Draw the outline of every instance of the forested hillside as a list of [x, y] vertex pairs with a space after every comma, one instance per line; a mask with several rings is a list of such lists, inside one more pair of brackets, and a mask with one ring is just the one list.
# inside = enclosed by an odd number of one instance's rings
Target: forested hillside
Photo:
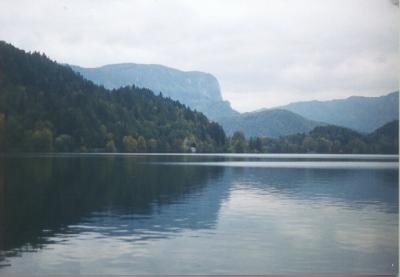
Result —
[[269, 109], [264, 111], [244, 113], [234, 116], [222, 118], [218, 121], [223, 127], [225, 131], [228, 135], [232, 135], [236, 131], [241, 131], [248, 137], [277, 137], [301, 133], [307, 133], [317, 126], [326, 125], [325, 123], [310, 120], [292, 112], [281, 109]]
[[395, 120], [379, 128], [373, 132], [367, 135], [362, 134], [350, 129], [331, 125], [327, 126], [318, 126], [308, 133], [303, 133], [275, 138], [268, 138], [250, 137], [247, 141], [242, 133], [236, 132], [230, 139], [230, 145], [233, 152], [270, 153], [310, 153], [361, 154], [399, 154], [398, 130], [399, 126], [399, 121]]
[[[345, 128], [331, 125], [314, 127], [319, 123], [304, 120], [301, 116], [295, 115], [287, 111], [274, 110], [261, 112], [259, 117], [253, 119], [260, 123], [264, 122], [263, 130], [274, 130], [269, 122], [276, 122], [281, 129], [287, 127], [296, 128], [298, 134], [287, 135], [274, 133], [259, 134], [248, 139], [240, 132], [236, 132], [227, 139], [221, 125], [210, 121], [201, 113], [193, 111], [178, 102], [160, 95], [154, 95], [152, 91], [131, 86], [112, 90], [96, 85], [77, 74], [67, 66], [60, 65], [39, 53], [27, 53], [4, 42], [0, 42], [0, 151], [63, 152], [189, 152], [193, 146], [200, 152], [241, 152], [264, 153], [383, 153], [398, 154], [398, 119], [386, 124], [367, 135]], [[246, 121], [247, 127], [252, 126], [250, 121]], [[270, 120], [264, 120], [267, 113]], [[284, 117], [285, 121], [275, 120]]]
[[41, 152], [56, 151], [60, 152], [79, 151], [93, 151], [158, 152], [184, 152], [194, 145], [201, 152], [223, 151], [225, 144], [225, 133], [217, 123], [210, 122], [203, 114], [193, 111], [176, 101], [155, 95], [149, 89], [141, 89], [131, 86], [110, 91], [87, 80], [77, 74], [71, 68], [56, 63], [40, 53], [27, 53], [4, 42], [0, 42], [0, 142], [4, 151], [32, 151]]
[[353, 96], [345, 99], [341, 99], [326, 101], [315, 101], [299, 102], [280, 107], [281, 109], [285, 109], [291, 111], [311, 120], [318, 120], [329, 124], [341, 126], [365, 133], [369, 133], [380, 127], [388, 122], [399, 119], [399, 92], [398, 91], [377, 97], [369, 97]]
[[229, 102], [223, 100], [221, 95], [220, 86], [216, 77], [208, 73], [196, 71], [183, 71], [162, 65], [152, 64], [123, 63], [121, 64], [111, 64], [96, 68], [85, 68], [71, 65], [70, 67], [87, 79], [93, 81], [95, 84], [102, 85], [109, 89], [116, 89], [123, 86], [132, 85], [149, 89], [157, 93], [162, 92], [162, 94], [180, 102], [198, 111], [203, 112], [209, 119], [216, 120], [221, 117], [237, 115], [239, 113], [232, 109]]
[[374, 152], [379, 153], [399, 153], [398, 143], [399, 145], [399, 123], [398, 119], [393, 121], [388, 123], [377, 129], [373, 132], [367, 136], [367, 144], [373, 147]]

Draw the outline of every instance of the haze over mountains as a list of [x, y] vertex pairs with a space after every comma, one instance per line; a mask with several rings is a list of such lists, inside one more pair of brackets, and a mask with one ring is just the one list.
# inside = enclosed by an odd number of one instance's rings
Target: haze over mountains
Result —
[[0, 40], [0, 153], [3, 148], [9, 151], [58, 152], [84, 152], [89, 151], [124, 152], [187, 152], [194, 145], [199, 151], [206, 152], [224, 151], [226, 144], [226, 136], [221, 126], [214, 122], [210, 122], [204, 114], [192, 110], [178, 102], [155, 94], [148, 89], [131, 86], [109, 90], [83, 78], [68, 67], [52, 61], [43, 54], [26, 52]]
[[230, 117], [220, 118], [218, 122], [222, 125], [225, 131], [228, 135], [232, 135], [236, 131], [241, 131], [249, 137], [277, 137], [300, 133], [306, 133], [318, 126], [325, 125], [324, 123], [310, 120], [293, 112], [282, 109], [271, 109], [264, 111], [245, 113]]
[[347, 127], [361, 132], [368, 133], [373, 131], [388, 122], [399, 118], [399, 92], [397, 91], [383, 96], [375, 97], [369, 97], [353, 96], [348, 98], [328, 101], [312, 101], [292, 103], [288, 105], [280, 107], [281, 109], [285, 109], [293, 112], [312, 120], [316, 120], [336, 125]]
[[[219, 118], [231, 136], [226, 137], [226, 133], [218, 123], [210, 121], [204, 114], [192, 110], [177, 101], [157, 95], [149, 89], [130, 86], [109, 90], [90, 81], [77, 74], [70, 68], [52, 61], [43, 54], [37, 52], [29, 53], [14, 47], [10, 44], [0, 41], [0, 109], [0, 152], [104, 152], [187, 152], [278, 153], [398, 153], [398, 120], [387, 123], [373, 132], [363, 134], [347, 128], [310, 120], [290, 111], [279, 109], [272, 109]], [[247, 137], [241, 132], [235, 130], [245, 131]]]
[[229, 135], [238, 130], [242, 131], [249, 136], [259, 136], [276, 137], [289, 135], [299, 133], [307, 133], [315, 127], [329, 124], [349, 128], [362, 133], [370, 133], [387, 123], [399, 119], [399, 91], [378, 97], [369, 97], [353, 96], [346, 99], [342, 99], [327, 101], [318, 101], [298, 102], [276, 108], [268, 109], [263, 109], [249, 113], [245, 113], [230, 117], [222, 118], [218, 121]]
[[218, 81], [212, 74], [196, 71], [186, 72], [161, 65], [147, 64], [124, 63], [107, 65], [96, 68], [85, 68], [77, 66], [71, 66], [71, 68], [86, 78], [109, 89], [118, 88], [122, 86], [131, 85], [148, 88], [157, 93], [161, 92], [165, 95], [203, 113], [211, 119], [221, 124], [228, 135], [232, 135], [236, 131], [243, 131], [246, 136], [259, 136], [276, 137], [309, 132], [315, 127], [330, 124], [346, 127], [365, 133], [371, 132], [388, 122], [399, 119], [398, 92], [393, 92], [387, 95], [378, 97], [365, 97], [355, 96], [345, 99], [326, 101], [316, 101], [298, 102], [272, 109], [263, 109], [242, 114], [232, 109], [229, 102], [223, 100]]
[[161, 65], [153, 64], [145, 64], [125, 63], [123, 64], [111, 64], [96, 68], [85, 68], [71, 65], [72, 69], [97, 84], [102, 85], [108, 89], [115, 89], [123, 86], [132, 85], [139, 87], [148, 88], [157, 94], [161, 92], [165, 96], [169, 97], [203, 113], [211, 119], [216, 120], [217, 118], [235, 115], [239, 113], [232, 109], [229, 102], [222, 99], [222, 97], [218, 81], [212, 74], [196, 71], [183, 71]]

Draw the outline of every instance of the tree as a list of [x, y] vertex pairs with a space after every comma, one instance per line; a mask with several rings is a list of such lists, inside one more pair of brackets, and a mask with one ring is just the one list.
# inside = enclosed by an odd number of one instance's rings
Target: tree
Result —
[[2, 152], [4, 151], [5, 135], [5, 115], [2, 113], [0, 113], [0, 152]]
[[352, 153], [365, 153], [367, 149], [367, 145], [360, 139], [358, 138], [353, 138], [349, 143], [350, 148], [352, 151]]
[[24, 127], [19, 118], [15, 116], [8, 116], [6, 122], [5, 120], [4, 135], [4, 143], [6, 147], [5, 151], [17, 149], [21, 149], [28, 150], [25, 136]]
[[124, 136], [123, 138], [123, 142], [124, 148], [126, 152], [136, 152], [138, 149], [138, 143], [136, 139], [129, 135], [130, 136]]
[[37, 129], [32, 132], [28, 132], [27, 134], [28, 134], [29, 147], [31, 151], [46, 152], [51, 152], [53, 149], [53, 134], [51, 130], [47, 128], [39, 128], [41, 129]]
[[117, 149], [113, 140], [111, 140], [107, 142], [106, 145], [106, 151], [109, 152], [117, 152]]
[[58, 152], [69, 152], [73, 151], [74, 145], [73, 139], [70, 135], [64, 134], [57, 136], [55, 140], [55, 150]]
[[302, 146], [305, 152], [315, 152], [316, 150], [316, 143], [311, 136], [307, 136], [303, 139]]
[[222, 127], [218, 124], [214, 122], [211, 122], [208, 128], [208, 132], [209, 132], [211, 138], [215, 141], [217, 146], [221, 146], [225, 145], [226, 141], [226, 136], [224, 131]]
[[137, 150], [142, 153], [146, 152], [147, 147], [146, 142], [143, 136], [139, 136], [137, 143]]
[[175, 153], [180, 153], [185, 151], [184, 149], [183, 140], [181, 139], [175, 139], [173, 142], [171, 151]]
[[191, 148], [194, 147], [196, 147], [196, 140], [194, 136], [195, 135], [190, 135], [192, 136], [185, 137], [185, 139], [183, 141], [183, 151], [186, 152], [191, 152]]
[[262, 151], [262, 142], [261, 138], [257, 137], [255, 138], [250, 138], [248, 145], [249, 149], [250, 152], [257, 153], [261, 153]]
[[317, 140], [317, 149], [318, 153], [329, 153], [331, 152], [332, 142], [326, 138], [322, 137]]
[[231, 151], [235, 152], [236, 153], [243, 153], [245, 152], [247, 147], [246, 143], [246, 139], [243, 132], [239, 131], [236, 131], [233, 135], [231, 141]]
[[[55, 151], [66, 151], [70, 140], [61, 135], [67, 134], [72, 138], [73, 144], [72, 150], [83, 151], [94, 151], [101, 149], [113, 150], [112, 144], [119, 150], [128, 151], [165, 151], [185, 151], [182, 144], [186, 137], [193, 136], [195, 141], [205, 147], [199, 147], [198, 151], [214, 151], [218, 149], [226, 149], [225, 134], [221, 126], [214, 122], [210, 122], [203, 114], [192, 110], [177, 101], [167, 98], [162, 95], [155, 95], [152, 91], [131, 86], [115, 89], [111, 91], [86, 80], [73, 72], [71, 68], [56, 63], [41, 55], [27, 53], [4, 42], [0, 42], [0, 70], [2, 74], [2, 79], [0, 83], [0, 113], [7, 114], [5, 125], [5, 144], [10, 151], [38, 151], [31, 140], [34, 130], [48, 128], [53, 134]], [[33, 127], [37, 121], [41, 121], [51, 123], [40, 128]], [[127, 134], [136, 139], [137, 145], [130, 140], [124, 144], [124, 138]], [[150, 139], [155, 139], [150, 144]]]
[[149, 139], [147, 145], [148, 152], [156, 152], [157, 150], [157, 140], [153, 139]]

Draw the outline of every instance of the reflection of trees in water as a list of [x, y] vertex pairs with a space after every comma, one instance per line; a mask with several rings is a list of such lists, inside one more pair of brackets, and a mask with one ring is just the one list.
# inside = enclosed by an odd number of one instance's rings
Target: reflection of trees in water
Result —
[[[143, 159], [116, 157], [111, 157], [81, 158], [73, 157], [59, 158], [7, 158], [7, 162], [4, 166], [6, 172], [3, 197], [7, 201], [2, 201], [4, 207], [0, 207], [0, 216], [4, 214], [2, 225], [4, 229], [0, 239], [3, 243], [0, 249], [7, 250], [17, 249], [22, 246], [32, 249], [43, 247], [54, 234], [68, 232], [66, 226], [74, 224], [78, 224], [86, 219], [90, 225], [91, 214], [103, 215], [102, 224], [118, 224], [122, 220], [130, 220], [132, 228], [153, 228], [156, 223], [167, 228], [174, 226], [180, 228], [209, 228], [216, 219], [221, 199], [222, 190], [217, 188], [212, 190], [215, 195], [206, 197], [210, 203], [207, 212], [198, 213], [191, 201], [185, 202], [184, 210], [173, 204], [183, 202], [186, 198], [197, 193], [202, 193], [209, 183], [223, 173], [223, 168], [187, 167], [164, 166], [155, 164], [142, 164]], [[135, 217], [147, 217], [151, 220], [131, 220]], [[164, 209], [163, 213], [168, 216], [159, 215], [160, 209]], [[167, 221], [178, 219], [172, 223]]]
[[[216, 222], [220, 205], [236, 185], [263, 190], [267, 193], [313, 202], [317, 198], [322, 201], [331, 201], [344, 204], [355, 209], [362, 208], [372, 203], [379, 204], [386, 212], [398, 213], [398, 170], [340, 170], [277, 168], [226, 168], [218, 166], [162, 165], [156, 162], [177, 162], [194, 161], [189, 157], [147, 157], [101, 156], [103, 157], [25, 158], [7, 158], [7, 163], [1, 167], [6, 175], [4, 179], [0, 179], [0, 247], [12, 256], [23, 251], [35, 250], [49, 244], [55, 235], [75, 234], [89, 230], [109, 236], [125, 236], [132, 240], [142, 240], [166, 237], [181, 230], [213, 228]], [[211, 157], [196, 157], [196, 161], [208, 161]], [[211, 158], [222, 161], [226, 158]]]

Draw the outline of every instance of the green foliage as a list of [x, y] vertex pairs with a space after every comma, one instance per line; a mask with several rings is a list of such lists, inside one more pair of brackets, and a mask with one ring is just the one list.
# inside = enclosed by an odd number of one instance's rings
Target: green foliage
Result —
[[123, 141], [124, 148], [125, 152], [137, 152], [138, 147], [138, 143], [137, 143], [136, 139], [135, 139], [131, 136], [124, 136]]
[[157, 140], [151, 138], [151, 139], [148, 140], [148, 146], [147, 148], [148, 152], [157, 152], [157, 148], [158, 150], [157, 145], [158, 147], [157, 143]]
[[143, 136], [139, 136], [137, 144], [138, 151], [142, 153], [146, 152], [147, 148], [146, 142]]
[[53, 149], [53, 134], [51, 130], [47, 128], [42, 128], [36, 129], [33, 131], [28, 131], [26, 134], [26, 139], [27, 149], [30, 151], [43, 152], [51, 152]]
[[[196, 147], [197, 152], [205, 152], [300, 153], [398, 153], [398, 120], [388, 123], [367, 136], [348, 129], [335, 126], [320, 126], [307, 133], [285, 136], [279, 138], [253, 137], [247, 140], [242, 132], [235, 132], [231, 138], [226, 138], [224, 130], [216, 122], [211, 122], [201, 113], [191, 110], [178, 102], [160, 95], [156, 96], [149, 89], [141, 89], [133, 86], [116, 89], [111, 91], [84, 79], [69, 68], [52, 61], [42, 54], [36, 53], [27, 53], [1, 41], [0, 44], [0, 151], [74, 152], [106, 151], [111, 152], [121, 151], [132, 152], [189, 152], [191, 147]], [[290, 119], [291, 125], [297, 122]]]
[[2, 113], [0, 113], [0, 152], [4, 149], [5, 131], [4, 132], [5, 128], [5, 115]]
[[262, 139], [258, 137], [254, 138], [250, 138], [249, 141], [249, 152], [254, 153], [259, 153], [263, 152], [263, 150]]
[[354, 96], [344, 99], [321, 101], [313, 101], [297, 102], [281, 107], [281, 108], [295, 113], [309, 119], [327, 123], [333, 125], [337, 125], [356, 130], [365, 133], [369, 133], [381, 126], [399, 117], [399, 90], [386, 95], [375, 97]]
[[246, 152], [247, 148], [247, 144], [246, 139], [243, 133], [244, 132], [236, 131], [233, 135], [231, 139], [230, 146], [231, 151], [237, 153], [242, 153]]
[[276, 138], [293, 134], [308, 132], [317, 126], [324, 125], [318, 122], [310, 120], [292, 112], [280, 109], [269, 109], [266, 110], [244, 113], [235, 116], [222, 118], [218, 121], [221, 123], [228, 135], [232, 135], [235, 131], [240, 130], [250, 137], [271, 137]]
[[208, 127], [208, 132], [210, 135], [211, 139], [212, 139], [216, 142], [217, 146], [221, 147], [225, 145], [226, 143], [226, 137], [225, 133], [223, 129], [218, 123], [212, 122], [211, 122]]
[[74, 143], [73, 139], [70, 135], [62, 134], [58, 136], [57, 136], [55, 140], [55, 150], [58, 152], [69, 152], [73, 151]]
[[[42, 54], [36, 53], [27, 53], [1, 41], [0, 44], [0, 114], [6, 115], [0, 121], [5, 126], [1, 138], [4, 142], [6, 151], [85, 151], [173, 152], [185, 152], [183, 141], [188, 137], [192, 137], [199, 146], [198, 151], [216, 152], [224, 150], [226, 137], [222, 127], [206, 118], [203, 114], [191, 110], [177, 101], [154, 95], [152, 91], [131, 86], [115, 89], [111, 91], [84, 79], [69, 68], [52, 61]], [[137, 144], [135, 148], [132, 139], [136, 140]], [[130, 139], [124, 141], [125, 136]]]
[[107, 151], [105, 152], [117, 152], [117, 149], [113, 140], [109, 140], [106, 144], [105, 150]]
[[367, 143], [373, 148], [375, 152], [380, 153], [399, 153], [399, 121], [395, 120], [390, 122], [375, 130], [374, 132], [367, 136]]
[[[344, 153], [353, 153], [362, 154], [371, 153], [398, 154], [398, 121], [397, 120], [387, 124], [367, 136], [346, 128], [335, 126], [324, 126], [317, 127], [307, 134], [299, 134], [282, 137], [277, 139], [269, 138], [250, 138], [248, 142], [248, 151], [254, 153], [333, 153], [337, 154]], [[230, 141], [230, 148], [231, 152], [243, 153], [243, 146], [238, 147], [237, 140], [241, 141], [241, 145], [244, 145], [242, 133], [234, 135]]]

